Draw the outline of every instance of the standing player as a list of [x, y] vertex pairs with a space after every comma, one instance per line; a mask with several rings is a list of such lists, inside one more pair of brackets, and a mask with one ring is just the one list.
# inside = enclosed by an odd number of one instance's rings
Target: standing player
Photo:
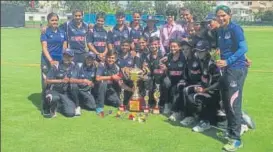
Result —
[[188, 25], [192, 23], [194, 23], [194, 19], [193, 15], [192, 15], [190, 10], [186, 8], [182, 7], [184, 8], [180, 8], [180, 18], [184, 20], [183, 24], [182, 22], [181, 25], [183, 28], [184, 28], [187, 35], [189, 34], [189, 31], [187, 29]]
[[48, 23], [48, 27], [45, 31], [45, 33], [41, 34], [41, 38], [40, 36], [42, 46], [41, 65], [41, 71], [42, 91], [42, 105], [43, 105], [42, 109], [43, 113], [45, 113], [44, 108], [44, 102], [43, 100], [45, 96], [45, 86], [44, 82], [48, 71], [49, 71], [52, 66], [56, 66], [62, 61], [63, 53], [62, 53], [65, 48], [66, 50], [67, 44], [67, 39], [66, 35], [64, 31], [58, 28], [58, 23], [59, 19], [58, 15], [54, 13], [50, 13], [47, 17]]
[[97, 57], [97, 60], [100, 61], [104, 61], [105, 55], [106, 55], [108, 50], [107, 45], [107, 31], [104, 29], [103, 24], [104, 26], [105, 14], [101, 12], [96, 15], [96, 23], [92, 30], [89, 33], [88, 31], [87, 41], [89, 50], [94, 53]]
[[80, 65], [84, 62], [86, 50], [86, 46], [87, 46], [86, 42], [86, 38], [89, 28], [88, 29], [88, 24], [83, 21], [83, 11], [79, 10], [74, 10], [72, 14], [73, 15], [73, 19], [70, 21], [68, 21], [61, 25], [60, 28], [61, 28], [66, 31], [66, 32], [68, 39], [68, 47], [73, 50], [75, 54], [74, 61], [77, 65], [79, 63]]
[[159, 21], [153, 16], [148, 16], [146, 20], [143, 21], [146, 22], [147, 26], [144, 28], [143, 35], [148, 40], [152, 37], [160, 37], [160, 32], [156, 25], [156, 23]]
[[141, 25], [140, 26], [141, 17], [141, 13], [139, 12], [135, 12], [131, 15], [133, 15], [133, 21], [132, 21], [130, 26], [131, 28], [130, 35], [129, 37], [132, 42], [132, 43], [131, 47], [132, 51], [138, 51], [139, 49], [139, 42], [138, 42], [140, 37], [141, 37], [143, 33], [143, 29]]
[[168, 24], [163, 25], [163, 26], [160, 30], [160, 39], [161, 45], [160, 47], [162, 51], [164, 54], [169, 53], [169, 43], [171, 39], [183, 40], [181, 39], [185, 38], [185, 32], [181, 25], [175, 23], [177, 12], [175, 10], [169, 9], [166, 11], [167, 23]]
[[220, 80], [221, 85], [221, 91], [228, 122], [228, 133], [229, 141], [226, 145], [222, 148], [227, 151], [235, 151], [243, 146], [240, 136], [241, 127], [242, 109], [242, 92], [245, 79], [247, 71], [245, 54], [248, 50], [243, 30], [240, 26], [232, 22], [231, 21], [231, 11], [229, 7], [224, 5], [221, 5], [216, 8], [217, 19], [220, 24], [220, 29], [217, 30], [218, 40], [218, 45], [220, 50], [221, 56], [221, 60], [215, 61], [218, 67], [222, 68], [223, 74]]
[[130, 28], [126, 26], [124, 22], [125, 18], [125, 14], [122, 12], [117, 12], [116, 15], [117, 24], [108, 32], [108, 49], [110, 50], [114, 50], [119, 54], [121, 51], [121, 41], [125, 39], [128, 39], [130, 35]]

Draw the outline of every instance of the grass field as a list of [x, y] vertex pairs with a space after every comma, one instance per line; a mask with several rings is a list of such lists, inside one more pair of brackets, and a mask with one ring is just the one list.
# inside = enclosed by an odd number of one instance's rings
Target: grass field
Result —
[[[103, 119], [96, 116], [94, 112], [83, 111], [82, 117], [66, 118], [59, 114], [55, 119], [46, 119], [42, 117], [39, 110], [40, 104], [40, 92], [41, 88], [40, 79], [40, 70], [38, 65], [40, 61], [41, 48], [39, 40], [39, 30], [22, 28], [18, 29], [2, 29], [1, 30], [1, 137], [1, 152], [48, 152], [52, 151], [59, 152], [132, 152], [220, 152], [223, 143], [215, 137], [215, 130], [211, 129], [206, 133], [194, 133], [188, 128], [183, 128], [176, 124], [170, 124], [165, 116], [149, 116], [145, 124], [127, 120], [120, 120], [111, 115]], [[273, 42], [273, 28], [245, 28], [245, 34], [248, 42], [249, 50], [247, 54], [253, 61], [253, 65], [249, 70], [248, 76], [244, 88], [244, 98], [243, 109], [247, 111], [255, 121], [257, 129], [249, 132], [243, 135], [244, 148], [238, 151], [243, 152], [273, 152], [273, 91], [273, 64], [272, 60]]]

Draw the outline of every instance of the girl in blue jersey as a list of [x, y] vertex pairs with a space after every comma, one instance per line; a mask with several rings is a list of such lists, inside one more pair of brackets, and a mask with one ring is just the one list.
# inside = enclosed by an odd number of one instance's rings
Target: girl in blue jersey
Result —
[[47, 73], [52, 66], [57, 66], [60, 61], [62, 61], [63, 53], [63, 49], [66, 49], [67, 43], [67, 38], [65, 32], [59, 28], [58, 27], [59, 18], [57, 14], [55, 13], [49, 13], [47, 17], [48, 23], [48, 27], [45, 31], [45, 33], [41, 34], [40, 39], [42, 47], [41, 63], [42, 83], [42, 101], [44, 98], [44, 94], [45, 86], [44, 81], [46, 77]]
[[220, 49], [221, 59], [216, 61], [217, 66], [222, 69], [223, 75], [220, 79], [220, 87], [222, 95], [222, 98], [224, 105], [228, 122], [228, 133], [229, 141], [226, 145], [222, 148], [227, 151], [235, 151], [243, 145], [240, 136], [241, 127], [242, 109], [242, 91], [247, 71], [246, 61], [245, 54], [248, 50], [243, 30], [240, 26], [236, 24], [231, 21], [231, 11], [229, 7], [224, 5], [221, 5], [216, 8], [217, 21], [220, 23], [220, 27], [217, 31], [218, 39], [218, 48]]
[[100, 61], [104, 61], [106, 55], [108, 51], [107, 42], [107, 32], [103, 27], [105, 19], [105, 14], [102, 12], [101, 12], [96, 15], [96, 23], [94, 27], [92, 29], [88, 34], [87, 37], [87, 41], [89, 50], [97, 56], [97, 60]]

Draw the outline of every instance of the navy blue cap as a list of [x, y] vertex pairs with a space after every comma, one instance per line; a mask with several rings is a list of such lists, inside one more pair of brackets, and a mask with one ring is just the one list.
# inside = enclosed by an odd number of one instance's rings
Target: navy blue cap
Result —
[[72, 57], [74, 57], [74, 51], [71, 49], [67, 48], [63, 53], [64, 54], [66, 54]]
[[148, 18], [144, 20], [144, 22], [153, 21], [153, 22], [157, 22], [160, 21], [153, 16], [150, 15], [146, 17]]
[[96, 59], [94, 58], [96, 58], [96, 54], [95, 54], [92, 52], [88, 52], [85, 57], [88, 58]]
[[205, 51], [206, 51], [210, 49], [210, 46], [208, 41], [204, 40], [199, 40], [201, 41], [197, 41], [199, 42], [197, 43], [195, 48], [194, 49], [198, 51], [202, 51], [200, 52]]
[[207, 21], [216, 20], [216, 15], [214, 13], [210, 13], [206, 16], [205, 20]]

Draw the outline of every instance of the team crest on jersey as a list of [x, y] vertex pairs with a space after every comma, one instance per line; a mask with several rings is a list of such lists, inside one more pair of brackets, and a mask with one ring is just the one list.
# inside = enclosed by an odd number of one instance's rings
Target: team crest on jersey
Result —
[[225, 33], [225, 37], [223, 38], [227, 39], [230, 39], [231, 35], [230, 32], [226, 32], [228, 33]]
[[50, 38], [54, 37], [52, 36], [54, 35], [50, 35]]
[[200, 41], [195, 45], [200, 46], [203, 44], [202, 41]]
[[183, 65], [180, 61], [178, 64], [178, 68], [179, 66], [180, 68], [184, 66]]
[[131, 62], [133, 61], [129, 60], [128, 63], [130, 65], [133, 63]]
[[60, 33], [62, 34], [60, 34], [61, 38], [64, 38], [64, 34]]
[[231, 81], [230, 83], [230, 87], [234, 87], [232, 88], [237, 87], [237, 82], [235, 81]]

